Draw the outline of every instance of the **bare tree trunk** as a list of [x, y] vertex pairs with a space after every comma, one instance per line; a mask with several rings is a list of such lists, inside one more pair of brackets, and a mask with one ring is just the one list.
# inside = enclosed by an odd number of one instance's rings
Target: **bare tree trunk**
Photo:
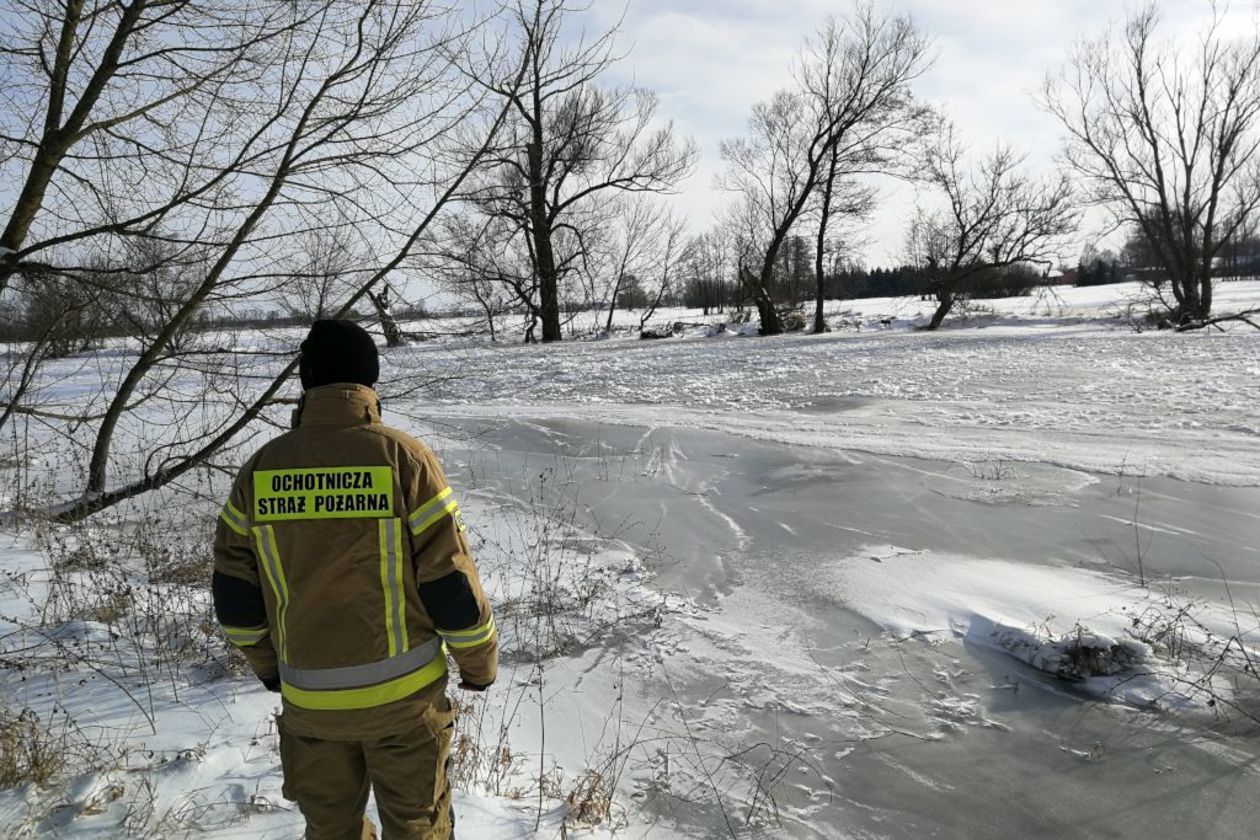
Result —
[[476, 298], [482, 307], [486, 316], [490, 339], [492, 343], [497, 341], [496, 332], [496, 327], [494, 321], [495, 314], [486, 296], [482, 295], [474, 291]]
[[668, 289], [668, 277], [662, 283], [655, 298], [648, 305], [640, 318], [640, 335], [645, 330], [647, 322], [652, 318], [662, 302]]
[[929, 323], [924, 329], [933, 331], [938, 329], [951, 311], [956, 301], [955, 296], [948, 291], [939, 291], [936, 296], [938, 303], [937, 307]]
[[551, 222], [548, 216], [546, 185], [543, 169], [542, 150], [542, 128], [540, 119], [533, 124], [534, 141], [529, 144], [527, 155], [530, 177], [530, 229], [535, 253], [539, 295], [539, 313], [542, 323], [542, 341], [546, 343], [563, 340], [558, 295], [558, 279], [552, 240]]
[[[757, 308], [761, 324], [760, 331], [761, 335], [778, 335], [784, 333], [782, 323], [771, 299], [765, 288], [763, 280], [746, 268], [741, 268], [741, 282], [748, 294]], [[773, 256], [768, 268], [763, 267], [761, 277], [773, 273]]]
[[605, 328], [605, 334], [610, 335], [612, 329], [617, 297], [620, 291], [621, 281], [621, 276], [619, 275], [618, 279], [610, 295], [608, 305], [608, 311]]
[[367, 296], [376, 310], [386, 341], [386, 347], [391, 348], [403, 347], [405, 343], [402, 332], [389, 307], [389, 297], [393, 288], [386, 284], [379, 292], [368, 292]]
[[1174, 318], [1178, 326], [1208, 320], [1211, 316], [1213, 284], [1210, 272], [1205, 275], [1195, 271], [1195, 273], [1181, 276], [1174, 275], [1171, 279], [1171, 285], [1177, 305]]
[[827, 331], [824, 315], [825, 280], [824, 265], [827, 231], [831, 213], [831, 208], [838, 163], [838, 152], [833, 149], [827, 175], [822, 184], [823, 188], [815, 252], [816, 292], [816, 303], [813, 332], [817, 335]]
[[775, 242], [767, 252], [759, 275], [756, 279], [756, 283], [752, 291], [759, 315], [761, 325], [759, 333], [763, 336], [773, 336], [784, 333], [784, 328], [769, 292], [769, 287], [773, 279], [774, 263], [781, 243]]

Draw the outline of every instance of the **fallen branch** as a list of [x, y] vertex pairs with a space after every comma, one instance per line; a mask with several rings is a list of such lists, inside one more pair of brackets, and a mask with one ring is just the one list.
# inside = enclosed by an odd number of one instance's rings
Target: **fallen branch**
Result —
[[1241, 321], [1260, 331], [1260, 324], [1251, 318], [1260, 315], [1260, 309], [1252, 309], [1243, 312], [1225, 315], [1203, 321], [1186, 323], [1176, 327], [1176, 332], [1183, 332], [1202, 329], [1209, 327], [1216, 327], [1220, 329], [1220, 324], [1233, 321]]

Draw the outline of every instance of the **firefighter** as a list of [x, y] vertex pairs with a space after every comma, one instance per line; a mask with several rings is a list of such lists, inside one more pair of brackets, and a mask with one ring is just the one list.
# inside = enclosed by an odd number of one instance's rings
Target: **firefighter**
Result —
[[435, 456], [423, 443], [382, 423], [375, 385], [379, 374], [376, 346], [366, 331], [347, 321], [318, 320], [301, 346], [299, 369], [303, 392], [290, 431], [265, 444], [242, 468], [218, 521], [212, 587], [217, 617], [228, 639], [243, 652], [259, 680], [283, 699], [278, 724], [285, 797], [295, 801], [306, 820], [307, 840], [352, 840], [375, 837], [375, 829], [364, 814], [370, 790], [374, 791], [385, 839], [445, 840], [454, 836], [447, 766], [455, 715], [446, 693], [448, 651], [458, 668], [461, 689], [483, 691], [496, 679], [498, 647], [495, 623], [468, 546], [457, 500]]

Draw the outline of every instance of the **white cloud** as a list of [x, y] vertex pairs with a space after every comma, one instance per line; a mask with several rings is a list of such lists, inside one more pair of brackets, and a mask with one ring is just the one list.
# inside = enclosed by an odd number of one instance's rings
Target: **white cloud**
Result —
[[[825, 0], [629, 0], [620, 42], [630, 53], [615, 71], [617, 81], [636, 83], [660, 93], [662, 114], [699, 142], [703, 156], [700, 167], [676, 201], [698, 230], [727, 198], [713, 188], [713, 176], [721, 170], [719, 140], [741, 134], [751, 105], [791, 82], [791, 59], [801, 43], [829, 14], [844, 14], [853, 5]], [[1054, 121], [1037, 107], [1034, 97], [1045, 74], [1061, 65], [1072, 42], [1102, 32], [1110, 21], [1120, 21], [1135, 4], [1118, 0], [908, 0], [879, 7], [912, 15], [937, 44], [938, 61], [917, 87], [922, 96], [946, 109], [979, 152], [1001, 139], [1027, 151], [1032, 168], [1052, 169], [1060, 131]], [[913, 205], [913, 191], [890, 183], [879, 217], [872, 223], [867, 257], [875, 263], [896, 260], [901, 251], [907, 214]], [[1208, 0], [1175, 0], [1162, 5], [1169, 33], [1187, 39], [1211, 16]], [[609, 25], [623, 13], [621, 4], [602, 0], [592, 8], [593, 25]], [[1234, 3], [1226, 28], [1245, 22], [1256, 12], [1253, 3]]]

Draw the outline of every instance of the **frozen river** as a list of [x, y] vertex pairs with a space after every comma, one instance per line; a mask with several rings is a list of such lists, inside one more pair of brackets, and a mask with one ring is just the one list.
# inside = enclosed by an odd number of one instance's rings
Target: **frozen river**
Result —
[[[1260, 823], [1260, 738], [1243, 713], [1260, 716], [1255, 696], [1213, 706], [1185, 685], [1207, 659], [1180, 644], [1202, 629], [1260, 651], [1260, 333], [1134, 334], [1100, 314], [1117, 290], [1069, 292], [1098, 298], [1054, 315], [1040, 299], [939, 334], [880, 328], [885, 309], [868, 310], [864, 328], [811, 337], [574, 341], [558, 346], [507, 346], [478, 339], [424, 342], [382, 356], [384, 418], [434, 444], [452, 475], [502, 632], [504, 664], [493, 692], [463, 700], [458, 788], [462, 825], [475, 836], [552, 838], [587, 782], [616, 779], [612, 808], [588, 820], [626, 840], [688, 838], [1253, 838]], [[177, 810], [232, 785], [219, 805], [225, 837], [293, 837], [300, 816], [282, 807], [255, 814], [252, 802], [281, 802], [270, 695], [245, 678], [184, 687], [150, 682], [154, 717], [83, 668], [66, 703], [103, 732], [124, 732], [139, 755], [178, 755], [203, 744], [207, 758], [172, 773], [163, 757], [140, 779], [160, 779], [162, 808]], [[1067, 683], [1028, 666], [1027, 640], [1150, 638], [1164, 620], [1177, 655], [1159, 652], [1120, 674]], [[125, 421], [117, 436], [119, 479], [169, 438], [175, 449], [221, 422], [227, 399], [177, 423], [153, 405]], [[38, 401], [49, 412], [91, 412], [124, 352], [48, 362]], [[41, 423], [25, 417], [29, 461], [49, 491], [76, 489], [83, 459]], [[201, 506], [184, 504], [207, 491], [201, 481], [138, 499], [126, 516], [185, 510], [196, 531], [215, 516], [222, 487]], [[9, 580], [18, 612], [36, 604], [21, 587], [39, 578], [48, 558], [13, 534]], [[129, 798], [96, 819], [90, 785], [77, 784], [85, 811], [71, 820], [89, 833], [131, 807]], [[0, 799], [0, 827], [59, 798], [24, 799]], [[16, 674], [24, 705], [61, 697]], [[243, 346], [289, 351], [285, 336], [256, 335]], [[1260, 299], [1260, 283], [1230, 286], [1249, 300]], [[120, 656], [108, 634], [97, 652]], [[287, 405], [269, 419], [283, 427]]]
[[[640, 639], [628, 630], [621, 652], [638, 665], [629, 684], [643, 710], [663, 702], [651, 723], [662, 732], [684, 729], [714, 757], [738, 755], [743, 767], [761, 767], [773, 802], [756, 815], [764, 837], [944, 837], [948, 838], [1251, 837], [1260, 821], [1260, 744], [1252, 732], [1094, 700], [944, 626], [899, 640], [879, 626], [847, 582], [855, 571], [878, 583], [889, 569], [884, 600], [898, 601], [895, 561], [904, 556], [944, 568], [961, 558], [1016, 564], [1030, 575], [1090, 573], [1131, 581], [1139, 549], [1153, 588], [1217, 600], [1228, 591], [1237, 603], [1260, 603], [1260, 489], [1088, 473], [1038, 463], [938, 462], [755, 441], [720, 433], [553, 419], [453, 417], [465, 441], [448, 454], [460, 482], [519, 496], [522, 478], [551, 469], [553, 493], [575, 495], [584, 527], [615, 536], [651, 560], [653, 588], [686, 596], [696, 607]], [[707, 779], [676, 769], [668, 782], [647, 780], [661, 768], [649, 765], [629, 774], [642, 814], [660, 817], [687, 836], [721, 837], [750, 810], [731, 803], [725, 816], [703, 792]]]

